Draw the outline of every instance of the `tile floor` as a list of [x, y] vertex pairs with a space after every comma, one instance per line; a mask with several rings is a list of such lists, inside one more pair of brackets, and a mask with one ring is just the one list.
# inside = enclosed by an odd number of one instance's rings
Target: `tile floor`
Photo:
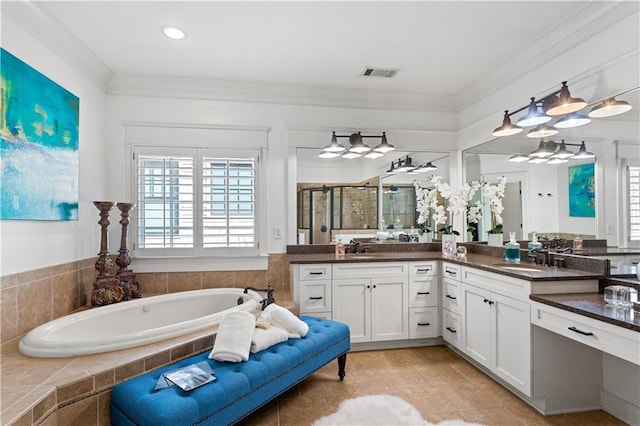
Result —
[[287, 425], [310, 425], [318, 418], [332, 413], [342, 401], [353, 397], [372, 394], [391, 394], [400, 397], [414, 405], [422, 414], [425, 420], [435, 423], [457, 419], [489, 425], [625, 425], [621, 421], [603, 411], [547, 416], [543, 416], [445, 346], [426, 347], [349, 353], [347, 357], [346, 376], [343, 382], [337, 380], [337, 360], [331, 363], [274, 401], [242, 421], [241, 426], [264, 425], [282, 426]]

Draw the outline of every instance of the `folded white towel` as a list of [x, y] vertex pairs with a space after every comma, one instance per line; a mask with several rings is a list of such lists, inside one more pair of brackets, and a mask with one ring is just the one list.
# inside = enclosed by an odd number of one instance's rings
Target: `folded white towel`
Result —
[[308, 331], [308, 325], [297, 317], [287, 309], [273, 303], [266, 307], [261, 315], [260, 319], [265, 322], [282, 328], [286, 330], [290, 333], [290, 337], [305, 337]]
[[251, 344], [251, 353], [256, 353], [277, 344], [288, 340], [288, 331], [276, 326], [271, 326], [265, 329], [261, 328], [255, 328]]
[[219, 361], [236, 362], [247, 361], [249, 356], [251, 343], [255, 326], [256, 319], [254, 315], [243, 311], [236, 311], [226, 314], [221, 320], [216, 337], [213, 348], [208, 357]]

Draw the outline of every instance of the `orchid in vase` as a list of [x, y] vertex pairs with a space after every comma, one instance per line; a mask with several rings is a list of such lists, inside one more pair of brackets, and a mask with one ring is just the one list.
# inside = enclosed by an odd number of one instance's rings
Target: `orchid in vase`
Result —
[[488, 233], [493, 234], [502, 234], [503, 230], [502, 219], [502, 213], [504, 209], [502, 201], [506, 184], [506, 179], [504, 176], [499, 178], [497, 184], [484, 183], [482, 186], [482, 192], [483, 196], [489, 205], [491, 227]]
[[417, 221], [419, 228], [419, 234], [429, 233], [433, 231], [434, 227], [432, 224], [433, 216], [433, 212], [435, 212], [438, 206], [438, 190], [436, 186], [429, 188], [422, 187], [420, 183], [414, 180], [414, 185], [416, 196], [416, 210], [419, 215]]

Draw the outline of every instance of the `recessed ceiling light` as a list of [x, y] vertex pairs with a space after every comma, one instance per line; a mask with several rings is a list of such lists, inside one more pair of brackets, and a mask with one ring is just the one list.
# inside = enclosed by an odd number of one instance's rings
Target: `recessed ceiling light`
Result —
[[183, 31], [178, 28], [169, 26], [166, 26], [162, 28], [163, 33], [168, 37], [175, 40], [180, 40], [186, 37], [186, 35]]

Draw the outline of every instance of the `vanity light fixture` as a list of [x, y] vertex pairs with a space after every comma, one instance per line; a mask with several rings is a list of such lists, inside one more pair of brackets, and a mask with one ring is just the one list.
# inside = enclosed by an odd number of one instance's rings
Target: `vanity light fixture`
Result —
[[503, 121], [502, 125], [493, 130], [493, 135], [499, 137], [513, 135], [520, 133], [523, 129], [520, 127], [511, 123], [509, 111], [505, 110]]
[[591, 119], [586, 115], [574, 112], [567, 115], [561, 118], [555, 123], [555, 127], [560, 129], [571, 128], [582, 126], [587, 124], [591, 122]]
[[[339, 135], [333, 130], [330, 143], [324, 147], [322, 151], [319, 155], [320, 158], [334, 158], [338, 156], [348, 159], [360, 158], [365, 153], [364, 157], [373, 159], [382, 157], [386, 153], [395, 150], [394, 146], [388, 143], [385, 131], [380, 135], [363, 135], [359, 132], [346, 135]], [[363, 142], [363, 138], [381, 138], [381, 142], [373, 149]], [[338, 142], [338, 138], [349, 138], [350, 145], [348, 149], [343, 145]], [[343, 153], [338, 155], [332, 155], [328, 153]]]
[[559, 164], [568, 162], [568, 160], [567, 159], [557, 158], [551, 158], [545, 163], [548, 164]]
[[529, 105], [527, 114], [521, 117], [516, 123], [517, 126], [525, 127], [539, 125], [549, 121], [553, 118], [547, 115], [540, 111], [534, 97], [532, 97]]
[[400, 165], [396, 169], [397, 172], [409, 172], [415, 169], [416, 168], [412, 163], [412, 159], [408, 156], [407, 156], [404, 161], [400, 160]]
[[595, 154], [591, 152], [587, 151], [585, 143], [583, 140], [578, 151], [572, 158], [573, 159], [585, 159], [594, 158]]
[[552, 126], [545, 124], [541, 124], [531, 130], [527, 133], [527, 137], [534, 138], [542, 138], [552, 136], [560, 132]]
[[548, 158], [542, 157], [532, 157], [527, 161], [530, 163], [545, 163], [549, 161]]
[[528, 155], [519, 153], [511, 156], [507, 161], [519, 163], [524, 162], [529, 160], [530, 158]]
[[565, 141], [563, 140], [562, 140], [558, 149], [558, 150], [553, 153], [550, 158], [553, 159], [558, 159], [565, 160], [567, 159], [575, 156], [575, 153], [571, 151], [567, 150]]
[[575, 98], [571, 96], [566, 81], [564, 81], [561, 88], [557, 99], [546, 109], [545, 114], [552, 116], [556, 116], [563, 115], [578, 111], [587, 106], [587, 102], [581, 98]]
[[417, 174], [426, 173], [430, 171], [434, 171], [438, 168], [430, 162], [428, 162], [428, 163], [420, 165], [407, 173], [412, 174]]
[[538, 149], [534, 151], [529, 154], [530, 157], [541, 158], [545, 158], [550, 156], [554, 153], [555, 149], [555, 141], [547, 141], [541, 140], [539, 144]]
[[186, 37], [186, 33], [180, 29], [176, 27], [170, 26], [164, 26], [163, 28], [162, 26], [162, 31], [165, 36], [174, 40], [181, 40], [185, 38]]
[[621, 100], [616, 100], [614, 96], [600, 103], [593, 107], [587, 116], [594, 118], [600, 118], [614, 116], [628, 111], [633, 108], [627, 101]]

